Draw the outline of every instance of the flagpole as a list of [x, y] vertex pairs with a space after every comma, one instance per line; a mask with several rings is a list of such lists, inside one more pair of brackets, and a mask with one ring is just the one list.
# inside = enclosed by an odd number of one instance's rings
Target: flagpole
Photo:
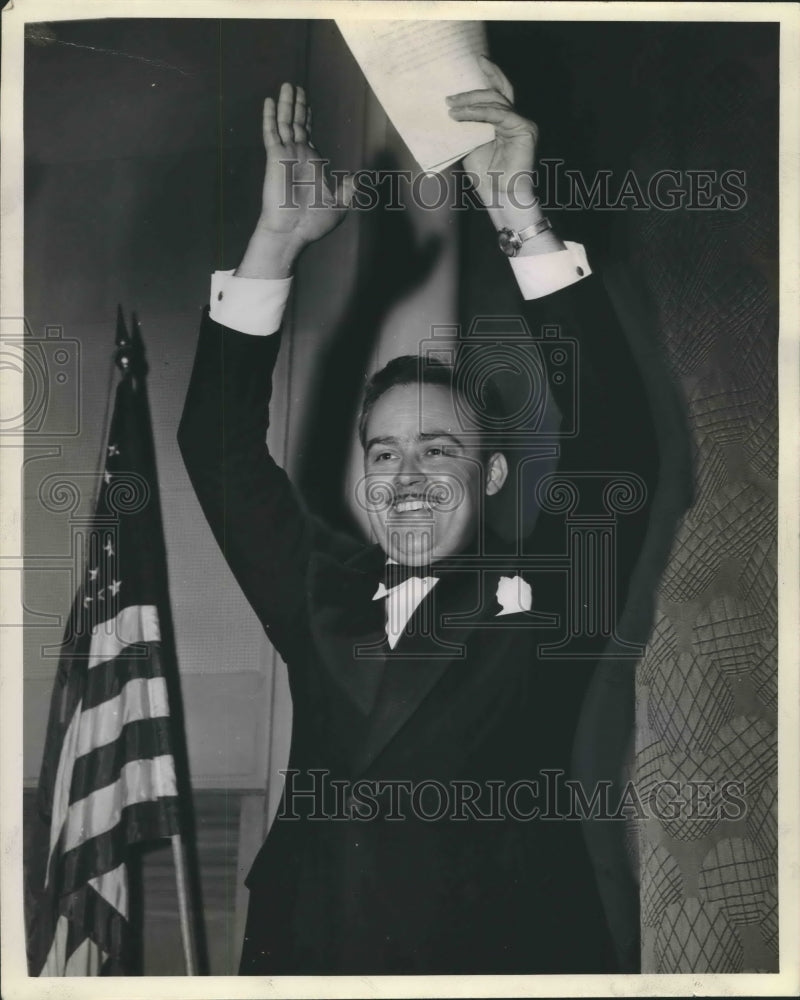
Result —
[[187, 977], [196, 975], [194, 942], [189, 914], [188, 896], [183, 842], [180, 834], [176, 834], [171, 837], [172, 851], [175, 871], [181, 933], [183, 946], [185, 967]]
[[[186, 976], [196, 976], [195, 946], [192, 923], [190, 916], [189, 898], [185, 851], [181, 834], [177, 833], [170, 836], [175, 875], [180, 927]], [[143, 377], [144, 371], [136, 370], [142, 366], [141, 347], [141, 339], [135, 313], [133, 319], [133, 336], [128, 333], [121, 305], [118, 305], [115, 362], [124, 378]]]

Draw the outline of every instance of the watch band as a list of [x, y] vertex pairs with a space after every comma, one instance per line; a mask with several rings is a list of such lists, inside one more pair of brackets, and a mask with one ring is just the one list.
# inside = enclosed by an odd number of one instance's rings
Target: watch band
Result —
[[546, 217], [541, 220], [518, 231], [505, 227], [498, 230], [498, 239], [500, 250], [507, 256], [516, 257], [524, 242], [552, 228], [551, 222]]
[[548, 218], [544, 217], [541, 220], [518, 231], [519, 238], [523, 242], [552, 228], [552, 224]]

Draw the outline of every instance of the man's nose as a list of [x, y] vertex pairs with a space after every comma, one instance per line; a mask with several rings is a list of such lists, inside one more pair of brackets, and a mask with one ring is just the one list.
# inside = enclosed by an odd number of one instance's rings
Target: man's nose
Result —
[[411, 485], [424, 480], [424, 475], [415, 456], [405, 456], [398, 471], [397, 476], [398, 481], [404, 485]]

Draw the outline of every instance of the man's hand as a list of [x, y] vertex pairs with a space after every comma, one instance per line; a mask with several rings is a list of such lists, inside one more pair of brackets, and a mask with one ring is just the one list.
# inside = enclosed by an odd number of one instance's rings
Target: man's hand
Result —
[[[495, 131], [495, 141], [480, 146], [463, 158], [463, 168], [477, 179], [476, 190], [497, 228], [506, 227], [519, 230], [542, 220], [543, 214], [535, 194], [532, 175], [538, 140], [538, 129], [535, 123], [519, 115], [513, 108], [514, 88], [499, 68], [484, 56], [480, 56], [481, 66], [491, 88], [460, 93], [447, 98], [450, 116], [459, 121], [477, 121], [493, 124]], [[522, 255], [551, 252], [564, 249], [564, 244], [549, 230], [525, 242], [521, 251]]]
[[236, 276], [265, 278], [286, 277], [291, 273], [295, 260], [305, 246], [321, 238], [338, 226], [345, 216], [353, 191], [352, 177], [347, 177], [335, 195], [325, 178], [325, 163], [311, 141], [311, 110], [308, 106], [304, 89], [284, 82], [276, 104], [273, 98], [266, 98], [263, 109], [263, 136], [266, 153], [266, 167], [262, 195], [262, 210], [255, 230]]
[[530, 175], [534, 165], [538, 131], [537, 125], [515, 112], [513, 105], [514, 96], [513, 87], [500, 69], [484, 56], [479, 56], [485, 76], [492, 85], [491, 89], [475, 90], [447, 97], [450, 116], [459, 121], [476, 121], [494, 124], [496, 137], [493, 142], [482, 145], [466, 156], [463, 161], [464, 169], [479, 178], [478, 192], [485, 204], [491, 204], [491, 187], [500, 192], [507, 192], [510, 178], [515, 177], [520, 184], [521, 175]]

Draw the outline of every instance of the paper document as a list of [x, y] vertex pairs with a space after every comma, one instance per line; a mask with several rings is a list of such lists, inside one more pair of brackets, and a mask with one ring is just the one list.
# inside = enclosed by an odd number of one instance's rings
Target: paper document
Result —
[[481, 21], [338, 20], [337, 25], [386, 113], [422, 169], [426, 171], [442, 170], [480, 145], [494, 139], [494, 127], [486, 123], [454, 121], [449, 115], [445, 97], [460, 92], [489, 87], [476, 56], [487, 53], [484, 25]]

